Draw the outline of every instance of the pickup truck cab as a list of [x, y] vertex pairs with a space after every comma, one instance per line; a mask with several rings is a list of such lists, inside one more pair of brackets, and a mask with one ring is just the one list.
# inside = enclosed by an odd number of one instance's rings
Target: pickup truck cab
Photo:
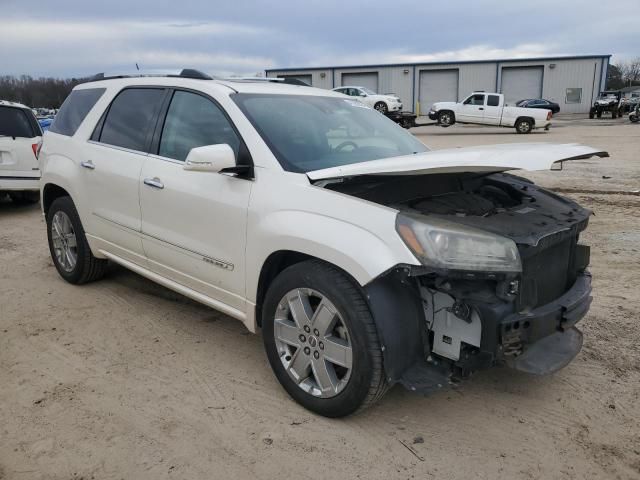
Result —
[[496, 93], [474, 92], [461, 102], [438, 102], [434, 103], [428, 115], [431, 120], [436, 120], [442, 127], [447, 127], [457, 123], [475, 124], [508, 127], [514, 127], [518, 133], [529, 133], [534, 129], [539, 128], [550, 129], [552, 112], [544, 109], [531, 109], [504, 105], [504, 95]]

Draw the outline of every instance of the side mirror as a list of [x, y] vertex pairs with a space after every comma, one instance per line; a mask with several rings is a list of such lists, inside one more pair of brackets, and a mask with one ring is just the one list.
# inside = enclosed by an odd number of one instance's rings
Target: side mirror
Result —
[[192, 148], [189, 153], [185, 161], [184, 170], [211, 172], [217, 173], [225, 169], [236, 167], [236, 160], [234, 150], [227, 144], [215, 144]]
[[362, 92], [358, 94], [360, 95], [358, 96], [363, 97], [367, 97], [367, 94], [363, 92]]

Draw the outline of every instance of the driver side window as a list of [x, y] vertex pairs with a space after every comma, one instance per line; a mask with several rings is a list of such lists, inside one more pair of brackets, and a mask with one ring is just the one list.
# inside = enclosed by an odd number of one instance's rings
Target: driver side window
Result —
[[480, 106], [484, 105], [484, 101], [485, 95], [483, 94], [475, 94], [471, 96], [466, 100], [465, 99], [464, 105], [471, 105]]
[[194, 93], [183, 91], [176, 91], [173, 96], [164, 124], [160, 141], [158, 155], [181, 161], [184, 161], [192, 148], [208, 145], [219, 144], [227, 144], [234, 150], [237, 159], [240, 141], [235, 131], [221, 109], [209, 99]]

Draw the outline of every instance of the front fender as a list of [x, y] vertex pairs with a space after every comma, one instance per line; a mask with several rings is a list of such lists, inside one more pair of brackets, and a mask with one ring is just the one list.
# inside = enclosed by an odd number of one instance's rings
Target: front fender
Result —
[[[391, 242], [362, 227], [346, 221], [310, 212], [289, 210], [274, 212], [261, 218], [255, 226], [261, 240], [255, 240], [255, 236], [249, 235], [248, 244], [248, 265], [261, 266], [272, 253], [282, 250], [287, 250], [301, 253], [320, 259], [337, 266], [348, 273], [362, 286], [366, 284], [395, 265], [403, 261], [416, 262], [398, 237], [396, 242]], [[248, 292], [254, 296], [250, 301], [255, 301], [259, 270], [252, 274], [248, 273]], [[395, 215], [390, 223], [387, 218], [389, 232], [395, 236]]]

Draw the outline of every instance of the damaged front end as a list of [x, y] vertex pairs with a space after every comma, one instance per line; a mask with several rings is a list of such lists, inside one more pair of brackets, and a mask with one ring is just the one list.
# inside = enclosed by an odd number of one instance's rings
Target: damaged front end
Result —
[[389, 381], [423, 393], [433, 392], [474, 371], [500, 365], [538, 375], [551, 373], [567, 365], [582, 348], [582, 333], [574, 326], [588, 311], [591, 301], [591, 283], [588, 271], [589, 247], [579, 243], [580, 234], [586, 228], [591, 212], [572, 201], [540, 188], [525, 179], [507, 174], [457, 173], [379, 178], [359, 177], [326, 187], [398, 209], [397, 231], [423, 266], [399, 265], [365, 286], [384, 350], [385, 367]]

